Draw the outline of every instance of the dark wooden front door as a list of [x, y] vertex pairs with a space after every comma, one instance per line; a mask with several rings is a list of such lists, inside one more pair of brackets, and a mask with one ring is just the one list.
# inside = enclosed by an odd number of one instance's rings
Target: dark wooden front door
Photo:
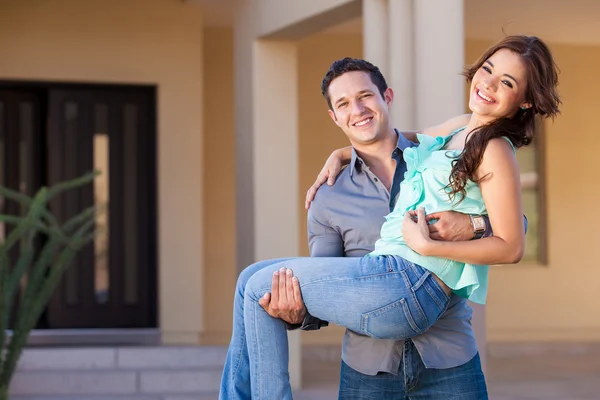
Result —
[[52, 185], [57, 182], [74, 178], [94, 169], [102, 172], [93, 185], [63, 194], [50, 205], [61, 221], [94, 204], [104, 206], [106, 211], [96, 220], [101, 233], [94, 242], [82, 251], [64, 277], [49, 305], [40, 326], [50, 328], [127, 328], [156, 326], [156, 256], [156, 209], [155, 92], [153, 88], [143, 87], [28, 84], [24, 86], [8, 83], [0, 86], [0, 125], [4, 125], [3, 134], [7, 138], [6, 149], [15, 149], [15, 143], [34, 143], [17, 153], [9, 151], [0, 175], [7, 186], [31, 192], [43, 184]]

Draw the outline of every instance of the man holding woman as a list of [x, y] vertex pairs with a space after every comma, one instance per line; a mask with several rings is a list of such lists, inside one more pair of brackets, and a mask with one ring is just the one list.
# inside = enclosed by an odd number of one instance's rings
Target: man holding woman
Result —
[[[442, 398], [479, 399], [487, 397], [469, 322], [470, 316], [464, 298], [484, 303], [487, 284], [487, 264], [518, 262], [523, 250], [523, 228], [518, 171], [513, 150], [531, 141], [535, 114], [551, 116], [557, 113], [559, 101], [555, 91], [557, 80], [551, 53], [538, 38], [520, 36], [508, 38], [490, 49], [466, 75], [471, 84], [470, 105], [473, 114], [466, 123], [454, 119], [438, 127], [423, 131], [418, 148], [403, 144], [403, 138], [392, 128], [388, 112], [394, 93], [369, 72], [333, 65], [324, 80], [323, 93], [328, 101], [332, 119], [348, 136], [354, 149], [352, 155], [341, 153], [341, 158], [352, 161], [334, 186], [320, 189], [335, 200], [334, 188], [339, 186], [338, 194], [351, 192], [365, 180], [382, 198], [387, 190], [388, 212], [393, 207], [400, 187], [398, 202], [384, 224], [374, 252], [364, 257], [296, 259], [255, 264], [241, 274], [237, 286], [233, 336], [222, 384], [221, 398], [277, 399], [291, 398], [287, 372], [287, 338], [284, 324], [262, 309], [258, 302], [265, 303], [264, 295], [271, 287], [273, 273], [293, 271], [297, 279], [290, 279], [299, 302], [298, 282], [308, 311], [316, 317], [342, 325], [357, 333], [378, 339], [399, 340], [403, 345], [399, 362], [390, 359], [363, 375], [369, 377], [378, 372], [401, 375], [396, 385], [385, 398]], [[435, 226], [426, 224], [423, 206], [430, 212], [453, 210], [463, 214], [455, 219], [462, 232], [470, 214], [488, 214], [495, 231], [494, 236], [485, 238], [475, 245], [465, 237], [451, 243], [432, 239], [430, 232]], [[332, 213], [317, 216], [320, 194], [316, 197], [313, 229], [318, 231], [311, 240], [311, 253], [316, 256], [320, 236], [346, 243], [357, 242], [356, 249], [371, 250], [356, 237], [360, 226], [339, 227]], [[343, 213], [377, 219], [377, 215], [368, 215], [372, 210], [366, 202], [361, 209], [350, 209]], [[455, 375], [442, 373], [471, 363], [470, 373]], [[345, 350], [344, 359], [347, 367], [361, 368], [360, 356], [354, 365], [348, 366], [349, 356]], [[458, 321], [444, 316], [453, 310], [458, 310]], [[350, 388], [348, 393], [340, 392], [340, 398], [354, 398]], [[444, 222], [444, 213], [429, 216]], [[420, 393], [412, 392], [422, 383], [426, 389]], [[450, 321], [455, 321], [455, 327], [444, 331]], [[333, 203], [331, 210], [340, 202], [353, 203], [342, 199]], [[400, 185], [405, 169], [407, 180]]]

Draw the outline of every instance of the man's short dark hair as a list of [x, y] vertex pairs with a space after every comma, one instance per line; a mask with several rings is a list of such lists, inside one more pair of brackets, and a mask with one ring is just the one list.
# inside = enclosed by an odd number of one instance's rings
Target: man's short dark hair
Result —
[[348, 72], [359, 71], [365, 72], [369, 74], [372, 82], [376, 85], [382, 97], [384, 97], [384, 93], [388, 87], [384, 77], [378, 68], [366, 60], [347, 57], [342, 59], [334, 61], [322, 80], [321, 87], [322, 94], [327, 101], [329, 107], [332, 111], [333, 109], [328, 91], [329, 86], [334, 79]]

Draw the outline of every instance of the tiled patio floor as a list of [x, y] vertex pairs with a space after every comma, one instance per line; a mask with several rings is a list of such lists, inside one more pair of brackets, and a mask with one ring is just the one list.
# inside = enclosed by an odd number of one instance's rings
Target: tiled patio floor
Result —
[[[488, 358], [487, 384], [491, 400], [516, 400], [520, 399], [529, 400], [535, 399], [554, 400], [600, 400], [600, 357], [597, 353], [586, 355], [574, 355], [530, 356], [503, 358]], [[339, 377], [339, 364], [332, 362], [311, 362], [305, 361], [303, 367], [305, 388], [295, 395], [295, 400], [332, 400], [337, 399], [337, 385]]]

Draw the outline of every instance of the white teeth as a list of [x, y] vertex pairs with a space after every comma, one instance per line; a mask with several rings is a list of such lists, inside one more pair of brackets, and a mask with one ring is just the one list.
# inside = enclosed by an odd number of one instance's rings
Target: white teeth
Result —
[[478, 89], [478, 95], [484, 99], [489, 102], [493, 102], [493, 99], [487, 96], [480, 91]]
[[366, 125], [367, 123], [371, 121], [372, 118], [368, 118], [368, 119], [361, 121], [355, 124], [355, 126], [359, 126], [358, 127]]

